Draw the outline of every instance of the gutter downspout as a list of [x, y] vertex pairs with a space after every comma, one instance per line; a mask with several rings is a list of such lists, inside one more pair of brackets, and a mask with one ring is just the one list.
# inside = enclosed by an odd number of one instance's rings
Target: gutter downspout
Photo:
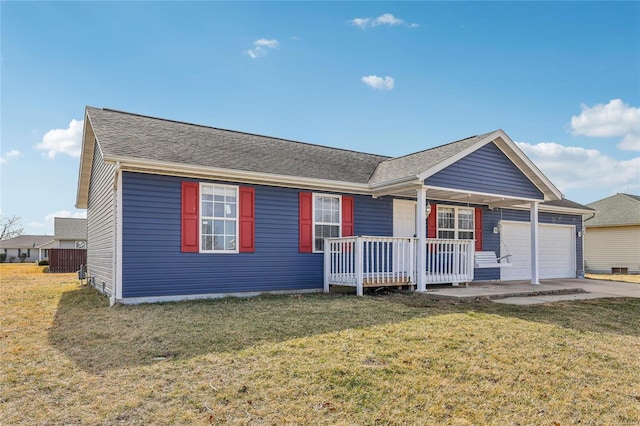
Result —
[[120, 173], [120, 163], [118, 160], [115, 165], [114, 174], [114, 181], [112, 190], [113, 220], [113, 247], [112, 254], [113, 252], [112, 275], [112, 293], [110, 296], [110, 306], [114, 306], [117, 300], [118, 277], [117, 273], [118, 269], [118, 225], [119, 221], [118, 214], [118, 188]]

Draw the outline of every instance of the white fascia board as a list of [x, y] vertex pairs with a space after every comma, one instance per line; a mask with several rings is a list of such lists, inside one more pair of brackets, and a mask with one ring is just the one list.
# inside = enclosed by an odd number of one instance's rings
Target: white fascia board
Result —
[[[78, 174], [77, 191], [75, 207], [81, 209], [86, 209], [88, 205], [89, 188], [91, 172], [92, 167], [94, 150], [97, 143], [97, 138], [93, 130], [88, 112], [85, 111], [83, 129], [83, 135], [81, 153]], [[91, 135], [91, 141], [87, 143], [87, 137]]]
[[526, 202], [541, 202], [544, 200], [538, 199], [521, 197], [517, 197], [508, 195], [491, 193], [450, 188], [424, 185], [426, 189], [446, 191], [449, 192], [454, 192], [463, 194], [478, 195], [476, 196], [495, 198], [501, 198], [505, 200], [510, 200]]
[[259, 184], [282, 187], [313, 189], [328, 191], [371, 195], [370, 185], [340, 181], [273, 174], [238, 170], [179, 164], [175, 163], [126, 158], [122, 157], [105, 157], [105, 161], [114, 162], [120, 162], [121, 168], [126, 171], [143, 172], [173, 176], [200, 178], [244, 183]]
[[[587, 210], [574, 208], [551, 206], [546, 206], [541, 203], [537, 206], [540, 212], [553, 213], [565, 214], [576, 215], [582, 215], [582, 216], [595, 213], [591, 210]], [[511, 205], [513, 206], [504, 207], [513, 210], [522, 210], [529, 211], [531, 206], [527, 205]], [[500, 208], [499, 206], [495, 206], [496, 208]]]
[[371, 192], [374, 197], [379, 197], [396, 193], [398, 191], [406, 191], [423, 187], [423, 181], [419, 179], [417, 175], [413, 175], [385, 182], [370, 185]]

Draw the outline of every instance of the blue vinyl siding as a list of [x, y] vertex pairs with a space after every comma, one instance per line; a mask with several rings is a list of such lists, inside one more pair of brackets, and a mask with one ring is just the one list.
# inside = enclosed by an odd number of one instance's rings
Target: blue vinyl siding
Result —
[[[123, 298], [286, 290], [321, 289], [323, 284], [323, 254], [314, 253], [298, 253], [298, 190], [294, 189], [252, 185], [255, 189], [255, 253], [220, 254], [182, 253], [180, 249], [181, 181], [193, 179], [124, 172], [123, 180]], [[392, 235], [392, 199], [386, 197], [375, 199], [368, 196], [354, 195], [356, 235]]]
[[425, 185], [471, 191], [542, 200], [544, 198], [542, 193], [492, 142], [472, 153], [426, 179]]

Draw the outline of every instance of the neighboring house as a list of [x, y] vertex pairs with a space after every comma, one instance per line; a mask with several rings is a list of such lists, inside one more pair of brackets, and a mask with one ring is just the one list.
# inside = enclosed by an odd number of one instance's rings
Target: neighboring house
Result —
[[[393, 158], [109, 110], [86, 107], [76, 206], [87, 209], [89, 282], [116, 301], [127, 303], [274, 292], [318, 291], [338, 283], [334, 256], [352, 256], [359, 250], [371, 250], [346, 267], [363, 272], [359, 286], [383, 283], [374, 269], [382, 266], [398, 274], [397, 282], [409, 283], [422, 292], [432, 283], [477, 280], [529, 280], [536, 285], [540, 278], [574, 278], [582, 275], [582, 215], [594, 212], [590, 208], [562, 199], [562, 195], [501, 129], [402, 157]], [[479, 251], [512, 256], [509, 267], [474, 268], [474, 253]], [[450, 269], [437, 276], [438, 268], [448, 262]], [[325, 244], [330, 246], [325, 262]]]
[[49, 249], [57, 247], [53, 236], [33, 235], [20, 235], [16, 237], [0, 241], [0, 250], [6, 255], [5, 262], [14, 263], [22, 262], [22, 256], [25, 255], [24, 262], [34, 262], [48, 259]]
[[595, 273], [627, 273], [636, 274], [640, 273], [640, 196], [620, 193], [587, 205], [598, 212], [595, 216], [585, 220], [585, 266], [586, 272]]
[[87, 219], [77, 218], [64, 218], [56, 217], [54, 220], [54, 236], [57, 244], [55, 248], [86, 249], [87, 243]]

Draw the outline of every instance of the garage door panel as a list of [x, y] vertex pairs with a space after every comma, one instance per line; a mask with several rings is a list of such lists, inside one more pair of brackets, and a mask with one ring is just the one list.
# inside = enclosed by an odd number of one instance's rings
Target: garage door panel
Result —
[[[575, 277], [575, 230], [573, 226], [538, 224], [539, 244], [539, 278], [570, 278]], [[525, 222], [503, 222], [501, 229], [501, 255], [512, 254], [512, 267], [501, 268], [501, 279], [505, 281], [512, 280], [525, 280], [531, 278], [530, 224]]]

